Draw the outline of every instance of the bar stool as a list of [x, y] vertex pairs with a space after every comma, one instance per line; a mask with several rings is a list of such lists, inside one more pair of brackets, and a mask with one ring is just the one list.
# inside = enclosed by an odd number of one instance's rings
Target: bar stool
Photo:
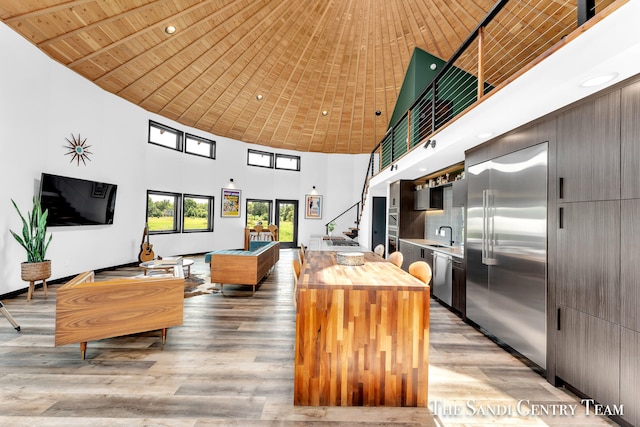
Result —
[[423, 282], [428, 285], [430, 283], [432, 276], [432, 271], [430, 266], [424, 261], [416, 261], [411, 263], [409, 267], [408, 272], [415, 277]]
[[403, 263], [403, 255], [401, 252], [397, 251], [392, 253], [389, 256], [389, 261], [396, 265], [397, 267], [401, 268]]
[[381, 257], [384, 257], [384, 253], [385, 249], [384, 245], [380, 244], [378, 244], [374, 249], [374, 253], [375, 253]]
[[297, 291], [297, 287], [300, 274], [301, 266], [300, 262], [296, 259], [292, 259], [292, 266], [294, 278], [293, 300], [294, 306], [295, 308], [297, 305], [297, 294], [296, 296]]

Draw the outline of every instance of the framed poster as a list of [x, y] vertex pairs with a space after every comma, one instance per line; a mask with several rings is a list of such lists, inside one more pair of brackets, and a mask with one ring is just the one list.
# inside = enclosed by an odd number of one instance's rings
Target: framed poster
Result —
[[322, 219], [322, 197], [324, 196], [318, 195], [309, 195], [309, 194], [305, 196], [305, 218], [310, 219]]
[[221, 201], [222, 205], [221, 210], [221, 216], [231, 218], [239, 218], [240, 216], [241, 194], [241, 190], [223, 188]]

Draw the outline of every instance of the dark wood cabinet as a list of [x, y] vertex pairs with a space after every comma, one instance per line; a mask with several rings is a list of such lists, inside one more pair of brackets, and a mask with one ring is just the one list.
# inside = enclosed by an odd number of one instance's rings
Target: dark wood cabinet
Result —
[[399, 251], [403, 254], [403, 263], [401, 267], [404, 270], [408, 272], [408, 266], [413, 262], [417, 260], [417, 256], [416, 254], [418, 247], [411, 243], [404, 241], [400, 241], [399, 247]]
[[620, 149], [621, 145], [620, 126], [620, 91], [615, 91], [573, 108], [559, 115], [557, 121], [557, 159], [558, 195], [559, 199], [566, 202], [620, 199]]
[[634, 198], [640, 198], [640, 144], [637, 142], [640, 141], [640, 105], [640, 81], [626, 87], [621, 90], [621, 150], [623, 154], [621, 157], [621, 196], [623, 199]]
[[413, 181], [400, 180], [391, 184], [390, 191], [390, 205], [393, 209], [390, 209], [390, 214], [395, 208], [397, 212], [397, 232], [398, 238], [424, 238], [425, 216], [425, 212], [414, 210], [414, 200], [415, 186]]
[[430, 266], [432, 273], [433, 271], [433, 250], [426, 248], [421, 247], [419, 253], [419, 259], [417, 260], [424, 261]]
[[551, 289], [555, 288], [556, 317], [554, 332], [555, 356], [555, 376], [601, 404], [624, 406], [623, 420], [635, 425], [640, 424], [640, 363], [637, 356], [640, 351], [640, 315], [637, 308], [640, 303], [640, 267], [635, 256], [640, 250], [640, 224], [637, 219], [640, 208], [640, 124], [637, 119], [640, 114], [640, 80], [623, 87], [609, 91], [558, 115], [557, 126], [556, 178], [550, 188], [558, 188], [549, 198], [554, 210], [548, 217], [558, 224], [550, 233], [549, 247], [554, 244], [554, 255], [549, 262]]
[[618, 404], [620, 400], [620, 368], [621, 328], [616, 324], [565, 306], [560, 306], [559, 317], [559, 327], [555, 334], [558, 338], [557, 350], [560, 355], [567, 355], [557, 360], [557, 376], [590, 397], [601, 403]]
[[415, 191], [414, 210], [442, 210], [444, 205], [443, 204], [444, 194], [443, 187], [441, 186], [439, 187], [423, 188], [423, 189]]
[[409, 265], [416, 261], [425, 261], [433, 272], [433, 250], [424, 247], [415, 243], [404, 241], [400, 241], [400, 250], [403, 255], [403, 262], [402, 269], [408, 272]]
[[558, 217], [556, 264], [556, 282], [562, 285], [558, 288], [558, 304], [567, 306], [596, 317], [612, 322], [618, 323], [620, 319], [619, 293], [620, 289], [620, 201], [597, 201], [595, 202], [565, 203], [558, 204]]
[[452, 260], [452, 307], [464, 320], [466, 317], [466, 272], [463, 260], [455, 257]]
[[[636, 255], [640, 253], [640, 221], [638, 221], [638, 212], [640, 212], [640, 199], [634, 199], [621, 201], [621, 226], [624, 231], [621, 234], [620, 298], [621, 304], [620, 310], [621, 326], [625, 327], [640, 333], [640, 312], [637, 307], [640, 307], [640, 264]], [[638, 372], [640, 376], [640, 366]]]
[[638, 357], [640, 353], [640, 333], [625, 328], [621, 328], [620, 376], [620, 397], [619, 404], [624, 406], [624, 418], [631, 424], [636, 426], [640, 425], [640, 394], [640, 373]]
[[466, 178], [461, 180], [455, 181], [452, 184], [452, 207], [462, 207], [466, 206], [467, 188], [467, 182]]

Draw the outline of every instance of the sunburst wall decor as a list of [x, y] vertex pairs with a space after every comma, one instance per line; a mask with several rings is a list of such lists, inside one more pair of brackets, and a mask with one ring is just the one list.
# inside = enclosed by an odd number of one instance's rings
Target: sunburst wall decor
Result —
[[91, 160], [88, 155], [92, 153], [88, 149], [91, 145], [86, 145], [87, 138], [82, 140], [79, 133], [77, 139], [72, 133], [71, 135], [72, 139], [65, 138], [68, 144], [64, 147], [70, 150], [64, 155], [73, 155], [70, 162], [77, 161], [77, 165], [78, 167], [81, 160], [85, 166], [86, 164], [86, 160]]

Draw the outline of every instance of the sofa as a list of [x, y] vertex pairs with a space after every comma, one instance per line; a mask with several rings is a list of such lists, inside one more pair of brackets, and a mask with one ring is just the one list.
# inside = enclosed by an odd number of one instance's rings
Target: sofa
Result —
[[[166, 340], [167, 328], [182, 325], [183, 321], [184, 295], [184, 278], [173, 275], [165, 275], [150, 277], [119, 278], [106, 281], [94, 282], [94, 271], [89, 271], [78, 275], [58, 289], [56, 296], [55, 346], [80, 343], [81, 358], [85, 358], [87, 341], [96, 340], [161, 329], [163, 345]], [[178, 274], [183, 271], [180, 265]]]
[[205, 254], [205, 262], [210, 264], [211, 283], [219, 283], [221, 292], [224, 284], [251, 285], [254, 293], [257, 286], [264, 277], [268, 275], [279, 259], [280, 243], [276, 241], [251, 241], [249, 244], [249, 250], [217, 250]]

